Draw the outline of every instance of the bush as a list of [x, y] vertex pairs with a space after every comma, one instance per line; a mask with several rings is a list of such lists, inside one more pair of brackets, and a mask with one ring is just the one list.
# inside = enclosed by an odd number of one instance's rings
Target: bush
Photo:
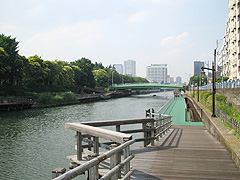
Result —
[[47, 92], [43, 93], [41, 93], [39, 94], [37, 99], [37, 103], [41, 105], [44, 104], [52, 104], [50, 103], [53, 95], [51, 94], [53, 93]]
[[199, 95], [201, 95], [200, 98], [200, 102], [205, 105], [206, 105], [206, 104], [208, 97], [212, 95], [212, 92], [203, 92]]
[[63, 92], [62, 94], [61, 92], [61, 97], [62, 97], [64, 102], [72, 102], [76, 101], [76, 95], [74, 93], [70, 92]]
[[74, 93], [70, 92], [56, 93], [58, 94], [54, 93], [47, 92], [45, 93], [41, 93], [38, 95], [37, 102], [39, 105], [48, 104], [58, 104], [70, 102], [74, 102], [76, 101], [76, 97]]
[[208, 96], [206, 100], [206, 104], [205, 104], [208, 109], [212, 110], [212, 95]]

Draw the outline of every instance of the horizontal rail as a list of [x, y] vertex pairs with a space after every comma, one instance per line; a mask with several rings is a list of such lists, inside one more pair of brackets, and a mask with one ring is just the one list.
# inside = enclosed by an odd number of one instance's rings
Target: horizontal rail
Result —
[[136, 124], [146, 122], [153, 122], [155, 121], [154, 118], [141, 118], [139, 119], [126, 119], [114, 120], [98, 121], [85, 122], [81, 122], [81, 124], [89, 125], [97, 127], [104, 126], [122, 125], [132, 124]]
[[111, 150], [83, 164], [61, 175], [55, 178], [54, 180], [69, 180], [77, 176], [82, 174], [89, 169], [97, 165], [101, 162], [112, 156], [117, 153], [121, 151], [128, 146], [129, 146], [135, 142], [137, 141], [135, 140], [130, 140]]
[[136, 155], [132, 155], [130, 156], [124, 160], [124, 161], [120, 163], [108, 172], [103, 176], [99, 179], [101, 180], [107, 180], [113, 176], [115, 174], [125, 165], [131, 161], [135, 156]]
[[126, 142], [124, 141], [130, 140], [132, 139], [132, 135], [127, 134], [119, 132], [109, 130], [96, 127], [86, 125], [79, 123], [66, 123], [65, 126], [65, 128], [73, 130], [79, 132], [88, 134], [92, 136], [99, 137], [116, 142], [121, 143]]

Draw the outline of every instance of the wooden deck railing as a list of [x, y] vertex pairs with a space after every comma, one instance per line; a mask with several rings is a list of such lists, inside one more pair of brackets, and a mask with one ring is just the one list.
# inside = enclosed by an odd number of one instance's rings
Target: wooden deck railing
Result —
[[[139, 141], [143, 141], [145, 147], [150, 144], [153, 146], [154, 144], [154, 140], [158, 140], [162, 135], [166, 133], [171, 126], [171, 116], [167, 116], [154, 113], [150, 113], [150, 118], [132, 119], [111, 120], [105, 121], [97, 121], [77, 123], [65, 123], [65, 128], [73, 130], [77, 132], [77, 155], [74, 160], [74, 158], [69, 158], [82, 165], [75, 168], [54, 179], [57, 180], [64, 180], [71, 179], [75, 177], [88, 171], [88, 176], [90, 180], [94, 180], [99, 179], [103, 180], [111, 178], [112, 179], [129, 179], [132, 174], [134, 170], [130, 170], [130, 161], [135, 157], [130, 152], [130, 146], [134, 143]], [[143, 128], [137, 129], [121, 130], [121, 125], [131, 125], [134, 124], [141, 124]], [[111, 149], [111, 150], [103, 154], [99, 152], [99, 147], [107, 147]], [[137, 137], [136, 139], [132, 139], [132, 135], [129, 133], [143, 133], [142, 137]], [[104, 169], [104, 172], [100, 167], [104, 160], [105, 167], [107, 158], [109, 167]], [[100, 128], [104, 126], [115, 126], [116, 131]], [[106, 140], [111, 142], [101, 142], [102, 139]], [[83, 144], [82, 141], [86, 142], [88, 143]], [[124, 169], [123, 172], [120, 170]], [[99, 176], [100, 173], [102, 177]]]

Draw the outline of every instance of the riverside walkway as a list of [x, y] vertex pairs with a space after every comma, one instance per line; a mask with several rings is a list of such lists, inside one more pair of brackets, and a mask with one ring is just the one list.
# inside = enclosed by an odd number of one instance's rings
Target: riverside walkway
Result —
[[135, 156], [131, 163], [135, 170], [134, 174], [132, 175], [131, 179], [143, 180], [146, 179], [150, 180], [157, 179], [210, 179], [240, 179], [240, 171], [229, 155], [228, 151], [208, 132], [202, 122], [185, 122], [185, 105], [184, 98], [178, 96], [173, 102], [166, 111], [165, 114], [172, 115], [173, 125], [169, 133], [159, 141], [156, 141], [155, 146], [151, 146], [147, 148], [136, 149], [131, 151]]

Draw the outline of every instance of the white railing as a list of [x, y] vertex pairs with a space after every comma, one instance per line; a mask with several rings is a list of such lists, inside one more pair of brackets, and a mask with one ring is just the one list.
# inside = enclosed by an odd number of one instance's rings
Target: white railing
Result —
[[[216, 89], [229, 88], [240, 88], [240, 79], [236, 79], [238, 80], [231, 80], [223, 82], [217, 83], [216, 85]], [[212, 89], [212, 84], [208, 84], [210, 85], [200, 86], [199, 88], [200, 90], [207, 89]], [[195, 91], [197, 88], [198, 87], [195, 87]], [[191, 88], [192, 90], [192, 87]]]

